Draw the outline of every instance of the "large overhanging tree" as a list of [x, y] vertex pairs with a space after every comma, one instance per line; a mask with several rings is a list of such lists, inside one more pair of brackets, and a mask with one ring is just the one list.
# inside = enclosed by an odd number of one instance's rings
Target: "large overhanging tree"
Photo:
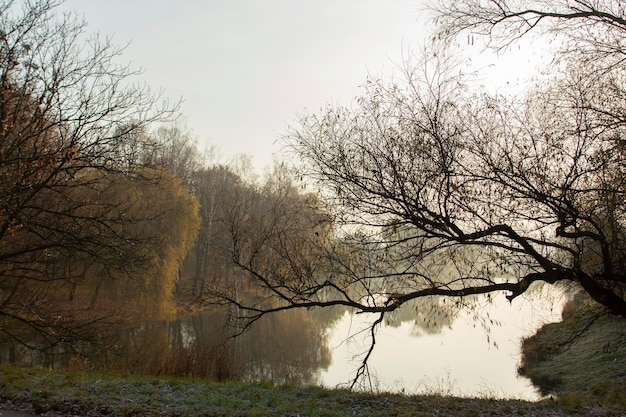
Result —
[[[540, 87], [528, 93], [520, 110], [524, 115], [522, 119], [505, 111], [501, 125], [510, 130], [504, 133], [515, 148], [504, 148], [490, 158], [510, 161], [504, 165], [518, 166], [518, 170], [508, 169], [508, 174], [487, 164], [490, 173], [511, 180], [504, 181], [507, 188], [524, 190], [533, 209], [546, 208], [545, 234], [539, 241], [540, 246], [556, 244], [546, 258], [554, 263], [545, 263], [536, 258], [541, 278], [557, 273], [566, 280], [578, 283], [589, 295], [613, 314], [626, 317], [625, 224], [624, 210], [625, 160], [624, 128], [626, 120], [624, 78], [626, 74], [626, 16], [623, 2], [610, 0], [542, 1], [492, 1], [465, 0], [456, 2], [439, 2], [437, 10], [440, 26], [439, 38], [449, 42], [463, 31], [483, 36], [490, 48], [503, 51], [525, 35], [539, 35], [552, 40], [557, 47], [548, 72], [553, 75]], [[534, 181], [530, 181], [525, 173], [531, 172], [530, 162], [542, 170]], [[522, 217], [511, 212], [508, 223]], [[535, 138], [540, 138], [545, 145], [537, 148]], [[531, 221], [538, 217], [529, 211]], [[533, 146], [529, 154], [524, 147]]]
[[[436, 297], [451, 298], [462, 304], [468, 296], [504, 292], [510, 300], [528, 291], [534, 282], [565, 283], [580, 287], [612, 314], [626, 317], [626, 223], [624, 199], [626, 169], [624, 63], [625, 9], [617, 2], [521, 2], [468, 0], [460, 2], [443, 2], [439, 10], [441, 44], [416, 63], [408, 63], [393, 80], [369, 80], [353, 107], [330, 106], [320, 114], [304, 115], [286, 139], [287, 147], [300, 161], [299, 171], [310, 188], [312, 182], [335, 217], [335, 239], [319, 240], [313, 230], [305, 244], [286, 246], [284, 250], [307, 247], [306, 258], [283, 253], [290, 269], [259, 268], [255, 257], [260, 251], [256, 246], [236, 252], [235, 259], [276, 302], [271, 305], [255, 305], [236, 300], [252, 320], [266, 313], [290, 308], [342, 305], [364, 312], [379, 313], [371, 333], [384, 315], [415, 299]], [[505, 98], [472, 88], [445, 52], [457, 34], [470, 30], [487, 35], [495, 48], [504, 48], [527, 31], [546, 23], [547, 35], [554, 34], [561, 46], [550, 77], [517, 98]]]

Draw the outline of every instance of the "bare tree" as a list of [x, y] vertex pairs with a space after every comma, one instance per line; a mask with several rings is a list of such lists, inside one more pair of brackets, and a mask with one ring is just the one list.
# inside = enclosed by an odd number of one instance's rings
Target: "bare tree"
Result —
[[187, 274], [192, 276], [191, 293], [195, 298], [201, 299], [206, 293], [207, 289], [218, 284], [227, 282], [232, 275], [232, 243], [226, 218], [228, 212], [233, 205], [238, 204], [243, 198], [248, 186], [227, 166], [218, 165], [196, 171], [192, 181], [194, 193], [200, 204], [200, 213], [202, 221], [198, 237], [192, 255], [186, 262]]
[[[217, 296], [220, 300], [240, 304], [245, 309], [252, 306], [246, 302], [254, 298], [257, 311], [249, 317], [251, 322], [262, 315], [263, 307], [274, 306], [280, 309], [283, 303], [281, 291], [274, 291], [274, 286], [284, 287], [287, 292], [306, 297], [299, 292], [307, 287], [307, 283], [315, 269], [315, 262], [321, 260], [320, 252], [323, 248], [322, 242], [328, 239], [331, 229], [330, 217], [314, 194], [301, 194], [294, 185], [290, 176], [282, 166], [277, 166], [262, 183], [247, 183], [230, 171], [222, 168], [212, 170], [207, 178], [212, 180], [205, 194], [209, 199], [201, 198], [211, 210], [210, 217], [204, 220], [209, 229], [201, 231], [201, 239], [208, 238], [203, 256], [210, 255], [207, 260], [222, 262], [221, 273], [214, 278], [210, 286], [204, 285], [203, 295]], [[261, 280], [268, 279], [261, 289], [250, 286], [250, 275]]]
[[[81, 324], [48, 310], [46, 314], [34, 307], [61, 297], [63, 287], [51, 283], [74, 283], [84, 278], [84, 270], [95, 264], [119, 270], [145, 262], [147, 253], [136, 246], [152, 242], [159, 236], [134, 235], [128, 231], [142, 219], [128, 215], [133, 210], [132, 199], [106, 201], [102, 199], [114, 180], [158, 182], [161, 177], [140, 169], [135, 150], [152, 146], [142, 133], [152, 122], [166, 120], [175, 110], [144, 86], [132, 84], [138, 72], [116, 63], [123, 50], [106, 39], [85, 34], [85, 23], [70, 14], [56, 14], [55, 9], [60, 2], [49, 0], [23, 2], [0, 0], [0, 171], [0, 313], [5, 319], [2, 330], [9, 333], [11, 326], [36, 329], [52, 342], [80, 333]], [[98, 318], [91, 317], [84, 320], [94, 322]]]
[[[625, 110], [623, 104], [626, 93], [624, 89], [626, 46], [624, 42], [626, 30], [626, 15], [622, 2], [609, 0], [595, 1], [536, 1], [526, 2], [501, 0], [490, 2], [467, 0], [458, 2], [440, 2], [438, 8], [440, 27], [439, 39], [451, 40], [463, 32], [476, 33], [487, 38], [491, 48], [504, 49], [531, 31], [554, 38], [555, 59], [551, 65], [552, 78], [548, 87], [536, 88], [527, 95], [526, 108], [540, 116], [541, 122], [534, 125], [563, 138], [564, 142], [558, 145], [568, 150], [566, 155], [559, 155], [544, 149], [535, 159], [546, 159], [552, 166], [563, 157], [571, 169], [562, 185], [562, 207], [553, 207], [559, 214], [561, 223], [555, 233], [575, 240], [577, 245], [583, 245], [573, 263], [586, 265], [581, 267], [594, 270], [594, 275], [616, 294], [597, 295], [602, 289], [593, 290], [583, 277], [580, 283], [595, 299], [615, 313], [624, 316], [624, 262], [622, 253], [624, 246], [624, 146]], [[519, 125], [533, 126], [532, 121], [523, 121]], [[585, 185], [579, 183], [584, 177]]]
[[[372, 345], [356, 378], [364, 373], [375, 342], [375, 329], [388, 313], [413, 300], [428, 297], [448, 297], [463, 305], [472, 296], [504, 292], [510, 301], [527, 292], [535, 282], [576, 285], [613, 314], [626, 317], [626, 242], [624, 118], [622, 43], [624, 8], [617, 2], [540, 2], [551, 7], [545, 11], [512, 7], [519, 2], [446, 1], [440, 20], [444, 40], [462, 31], [476, 29], [489, 34], [498, 47], [545, 20], [555, 19], [551, 30], [562, 30], [568, 41], [563, 44], [561, 64], [550, 78], [514, 99], [491, 95], [471, 87], [446, 53], [435, 47], [436, 52], [402, 68], [400, 75], [390, 80], [368, 80], [352, 107], [330, 106], [319, 114], [305, 114], [284, 141], [299, 162], [298, 173], [315, 186], [334, 218], [333, 238], [309, 247], [308, 270], [296, 262], [279, 264], [287, 269], [269, 269], [249, 261], [242, 264], [261, 289], [280, 302], [272, 305], [241, 305], [253, 319], [269, 312], [293, 308], [341, 305], [378, 316], [371, 326]], [[300, 248], [290, 244], [280, 256], [287, 260], [295, 259]], [[617, 46], [615, 53], [607, 53], [609, 45]], [[583, 51], [574, 51], [577, 41]], [[257, 241], [255, 249], [268, 242]]]
[[153, 145], [150, 150], [150, 154], [144, 155], [145, 163], [152, 165], [162, 166], [166, 168], [180, 179], [187, 188], [191, 189], [194, 181], [193, 177], [196, 172], [200, 171], [205, 161], [203, 161], [204, 157], [198, 148], [197, 143], [192, 132], [179, 121], [179, 122], [161, 126], [149, 136], [153, 139]]
[[623, 33], [626, 28], [626, 20], [622, 3], [614, 0], [578, 0], [574, 1], [560, 0], [553, 1], [545, 0], [498, 0], [485, 2], [476, 0], [462, 0], [453, 2], [441, 1], [433, 8], [436, 12], [440, 39], [448, 39], [462, 33], [474, 33], [487, 38], [491, 46], [497, 49], [505, 48], [532, 31], [536, 31], [553, 36], [560, 36], [573, 43], [561, 45], [570, 53], [574, 52], [594, 55], [603, 59], [610, 55], [624, 55]]
[[[585, 89], [571, 89], [567, 96], [559, 86], [531, 92], [523, 102], [513, 103], [487, 96], [461, 97], [457, 78], [444, 78], [434, 83], [407, 72], [406, 86], [402, 87], [376, 82], [371, 84], [356, 110], [329, 109], [323, 116], [309, 116], [289, 140], [292, 147], [304, 160], [310, 177], [315, 178], [331, 193], [334, 202], [350, 213], [350, 220], [360, 225], [388, 230], [382, 241], [388, 257], [392, 244], [401, 249], [395, 252], [417, 257], [402, 274], [417, 275], [421, 284], [411, 283], [410, 290], [387, 297], [378, 309], [385, 311], [412, 298], [430, 295], [459, 296], [505, 290], [511, 299], [526, 291], [532, 281], [576, 281], [599, 302], [616, 314], [625, 315], [623, 260], [623, 144], [615, 139], [618, 127], [595, 124], [595, 111], [576, 105], [585, 100]], [[449, 262], [457, 254], [466, 257], [469, 253], [465, 248], [479, 248], [484, 261], [473, 259], [451, 276], [433, 275], [433, 263]], [[504, 266], [508, 272], [518, 271], [507, 279], [498, 273]]]

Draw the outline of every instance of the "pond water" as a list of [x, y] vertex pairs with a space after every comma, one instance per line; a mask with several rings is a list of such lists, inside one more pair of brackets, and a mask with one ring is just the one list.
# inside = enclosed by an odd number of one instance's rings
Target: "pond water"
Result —
[[[462, 312], [453, 322], [434, 333], [423, 330], [413, 322], [407, 321], [392, 325], [383, 325], [377, 334], [375, 349], [368, 363], [371, 378], [363, 382], [364, 388], [412, 393], [438, 393], [461, 396], [481, 396], [537, 400], [542, 397], [527, 378], [519, 376], [517, 370], [520, 362], [522, 338], [532, 335], [543, 323], [559, 321], [561, 317], [562, 300], [553, 297], [554, 303], [539, 303], [520, 298], [509, 303], [503, 295], [480, 307], [480, 313], [489, 315], [494, 324], [488, 320], [489, 328], [485, 329], [472, 313]], [[335, 386], [349, 383], [360, 363], [361, 354], [369, 347], [369, 334], [359, 333], [372, 319], [347, 313], [329, 331], [328, 344], [333, 353], [331, 365], [320, 374], [322, 385]]]
[[[298, 385], [349, 386], [371, 342], [368, 325], [378, 317], [337, 309], [320, 311], [294, 310], [265, 317], [240, 337], [229, 338], [237, 324], [232, 317], [235, 312], [222, 309], [205, 311], [170, 322], [150, 323], [120, 332], [114, 337], [108, 336], [105, 350], [89, 345], [83, 345], [81, 355], [43, 355], [18, 346], [0, 345], [0, 361], [57, 368], [108, 369], [135, 373], [185, 375], [220, 380], [269, 381]], [[423, 303], [389, 316], [376, 333], [375, 349], [368, 363], [369, 377], [362, 381], [358, 388], [411, 393], [436, 393], [465, 396], [482, 396], [536, 400], [541, 398], [529, 380], [517, 375], [521, 339], [532, 334], [544, 323], [559, 320], [563, 297], [554, 290], [546, 294], [534, 294], [533, 298], [545, 301], [539, 302], [518, 298], [511, 305], [502, 294], [487, 303], [482, 298], [473, 302], [474, 310], [460, 312], [455, 318], [445, 313], [447, 306]]]

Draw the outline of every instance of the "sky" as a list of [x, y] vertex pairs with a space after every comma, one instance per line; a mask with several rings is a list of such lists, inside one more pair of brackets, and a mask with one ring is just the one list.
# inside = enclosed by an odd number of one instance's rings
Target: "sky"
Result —
[[318, 112], [329, 103], [342, 105], [351, 103], [368, 75], [380, 76], [392, 70], [409, 52], [419, 50], [427, 43], [429, 19], [424, 0], [100, 0], [66, 0], [61, 9], [73, 11], [86, 20], [88, 31], [111, 37], [116, 45], [129, 44], [121, 60], [144, 71], [140, 78], [156, 91], [163, 89], [166, 97], [173, 101], [183, 99], [181, 110], [186, 124], [194, 133], [201, 148], [211, 145], [217, 147], [222, 160], [227, 161], [235, 155], [242, 153], [250, 155], [255, 168], [268, 167], [281, 148], [277, 140], [286, 133], [289, 126], [297, 123], [298, 115], [307, 112]]

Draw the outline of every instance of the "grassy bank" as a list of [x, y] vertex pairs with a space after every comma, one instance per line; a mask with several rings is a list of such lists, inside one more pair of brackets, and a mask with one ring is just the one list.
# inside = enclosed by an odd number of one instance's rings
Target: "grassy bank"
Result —
[[589, 300], [579, 296], [565, 306], [562, 322], [545, 325], [532, 337], [524, 341], [522, 349], [523, 353], [521, 373], [532, 379], [534, 384], [540, 387], [543, 393], [556, 395], [562, 403], [582, 404], [587, 403], [611, 403], [626, 409], [626, 319], [619, 317], [600, 314], [601, 310]]
[[4, 408], [17, 409], [52, 416], [281, 416], [506, 416], [513, 415], [572, 416], [576, 415], [617, 416], [622, 414], [619, 408], [607, 406], [586, 406], [581, 404], [575, 408], [563, 408], [558, 401], [546, 401], [538, 403], [481, 399], [463, 399], [434, 396], [412, 396], [359, 393], [342, 390], [330, 390], [314, 387], [306, 388], [278, 387], [266, 384], [214, 383], [199, 380], [144, 377], [124, 377], [100, 374], [88, 374], [3, 367], [0, 371], [0, 401]]

